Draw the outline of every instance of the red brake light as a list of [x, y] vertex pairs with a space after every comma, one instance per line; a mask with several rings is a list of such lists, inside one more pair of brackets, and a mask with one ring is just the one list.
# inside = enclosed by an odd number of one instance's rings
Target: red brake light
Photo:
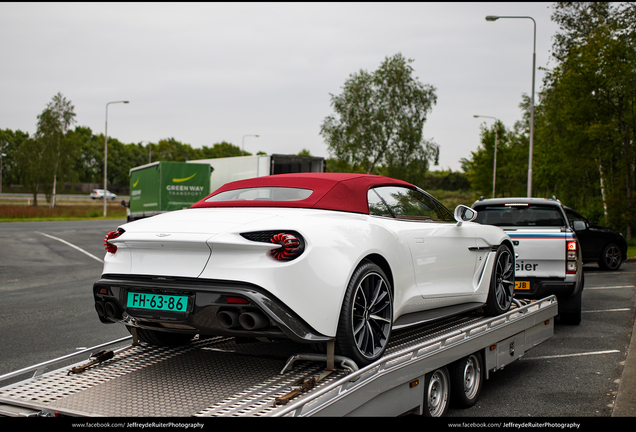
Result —
[[566, 274], [576, 274], [579, 265], [577, 252], [578, 248], [578, 241], [566, 241]]
[[274, 250], [270, 250], [268, 253], [276, 260], [287, 261], [295, 259], [301, 255], [305, 249], [305, 242], [301, 234], [294, 231], [285, 231], [264, 231], [241, 233], [241, 236], [250, 241], [279, 244], [281, 247]]
[[302, 252], [299, 241], [293, 234], [280, 233], [272, 236], [270, 240], [272, 243], [276, 243], [281, 245], [283, 247], [271, 251], [272, 256], [278, 260], [290, 260], [295, 258], [301, 254]]
[[125, 232], [123, 229], [119, 229], [116, 231], [112, 231], [106, 234], [104, 242], [105, 248], [109, 253], [115, 254], [117, 251], [117, 246], [113, 245], [114, 244], [109, 243], [109, 240], [116, 238], [123, 234]]
[[505, 203], [504, 206], [509, 207], [519, 207], [524, 206], [526, 207], [530, 205], [527, 203]]

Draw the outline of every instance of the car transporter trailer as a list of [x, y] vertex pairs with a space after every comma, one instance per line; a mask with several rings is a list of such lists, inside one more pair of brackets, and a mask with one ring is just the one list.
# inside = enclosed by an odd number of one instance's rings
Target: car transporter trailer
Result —
[[[28, 416], [189, 417], [246, 416], [395, 416], [406, 413], [442, 415], [437, 409], [447, 403], [449, 383], [463, 382], [475, 376], [452, 376], [459, 368], [450, 366], [467, 364], [466, 358], [481, 359], [480, 387], [491, 373], [522, 357], [526, 351], [553, 336], [557, 299], [552, 296], [540, 300], [515, 304], [509, 312], [497, 317], [486, 317], [477, 312], [463, 314], [402, 330], [394, 330], [387, 351], [381, 359], [361, 369], [350, 360], [333, 354], [333, 344], [328, 345], [327, 354], [296, 354], [299, 345], [286, 340], [274, 342], [248, 342], [229, 337], [198, 338], [181, 347], [156, 347], [138, 343], [134, 335], [0, 376], [0, 415], [15, 417]], [[451, 370], [446, 380], [437, 376], [440, 370]], [[90, 358], [80, 363], [75, 362], [87, 354]]]

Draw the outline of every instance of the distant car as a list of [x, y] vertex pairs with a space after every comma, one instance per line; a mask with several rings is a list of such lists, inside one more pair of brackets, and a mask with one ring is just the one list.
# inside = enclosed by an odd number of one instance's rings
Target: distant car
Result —
[[578, 213], [572, 209], [564, 206], [565, 211], [570, 224], [574, 229], [581, 244], [582, 254], [584, 263], [590, 263], [597, 262], [602, 269], [615, 271], [619, 269], [622, 263], [627, 257], [627, 243], [621, 233], [612, 229], [596, 225], [591, 223]]
[[[93, 189], [91, 193], [90, 192], [90, 196], [93, 200], [98, 199], [104, 199], [104, 189]], [[106, 191], [106, 199], [110, 200], [114, 200], [117, 199], [117, 195], [107, 190]]]
[[498, 315], [510, 309], [514, 288], [514, 250], [509, 236], [500, 228], [472, 223], [476, 212], [465, 206], [458, 206], [454, 214], [425, 192], [406, 182], [381, 176], [337, 173], [306, 173], [273, 175], [228, 183], [190, 208], [127, 223], [106, 235], [106, 254], [102, 278], [93, 285], [96, 310], [102, 323], [120, 323], [134, 328], [141, 341], [157, 345], [184, 344], [197, 334], [202, 336], [225, 335], [239, 337], [282, 338], [313, 344], [335, 341], [337, 351], [362, 366], [378, 359], [386, 348], [392, 330], [482, 307], [488, 315]]

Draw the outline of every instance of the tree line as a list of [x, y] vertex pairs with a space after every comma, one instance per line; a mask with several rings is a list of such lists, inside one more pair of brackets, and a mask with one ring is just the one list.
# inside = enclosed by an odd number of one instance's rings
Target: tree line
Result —
[[[55, 204], [55, 196], [65, 182], [76, 183], [103, 183], [104, 155], [104, 134], [94, 134], [89, 127], [79, 126], [71, 128], [75, 116], [73, 104], [58, 92], [39, 116], [36, 131], [31, 137], [28, 132], [8, 129], [0, 130], [0, 153], [4, 154], [2, 161], [2, 183], [5, 189], [10, 185], [19, 185], [34, 195], [33, 205], [37, 205], [37, 193], [44, 193], [53, 208]], [[155, 161], [181, 161], [225, 157], [241, 156], [242, 152], [239, 147], [224, 141], [213, 145], [196, 148], [172, 138], [161, 139], [156, 143], [134, 143], [124, 144], [116, 138], [108, 136], [108, 164], [107, 181], [109, 185], [129, 185], [129, 169]]]
[[[635, 225], [636, 151], [636, 3], [554, 3], [552, 18], [561, 28], [553, 38], [552, 57], [554, 67], [547, 69], [535, 110], [535, 126], [533, 170], [533, 188], [535, 196], [546, 197], [555, 196], [568, 206], [576, 209], [592, 221], [619, 229], [630, 239]], [[496, 196], [525, 196], [527, 184], [529, 121], [529, 98], [524, 96], [521, 103], [522, 119], [509, 129], [499, 122], [481, 129], [481, 146], [461, 163], [474, 190], [490, 197], [492, 185], [495, 129], [498, 137]]]

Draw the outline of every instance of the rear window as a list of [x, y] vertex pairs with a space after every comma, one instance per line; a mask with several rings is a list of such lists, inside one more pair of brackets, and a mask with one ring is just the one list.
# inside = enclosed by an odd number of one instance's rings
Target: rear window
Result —
[[255, 188], [250, 188], [231, 190], [222, 192], [206, 199], [205, 202], [238, 201], [298, 201], [306, 199], [311, 195], [313, 191], [309, 189], [281, 187], [257, 187]]
[[515, 227], [561, 227], [566, 225], [561, 211], [556, 206], [545, 206], [529, 204], [530, 205], [513, 205], [507, 206], [503, 205], [491, 206], [476, 206], [475, 209], [479, 213], [475, 222], [482, 224], [498, 226]]

